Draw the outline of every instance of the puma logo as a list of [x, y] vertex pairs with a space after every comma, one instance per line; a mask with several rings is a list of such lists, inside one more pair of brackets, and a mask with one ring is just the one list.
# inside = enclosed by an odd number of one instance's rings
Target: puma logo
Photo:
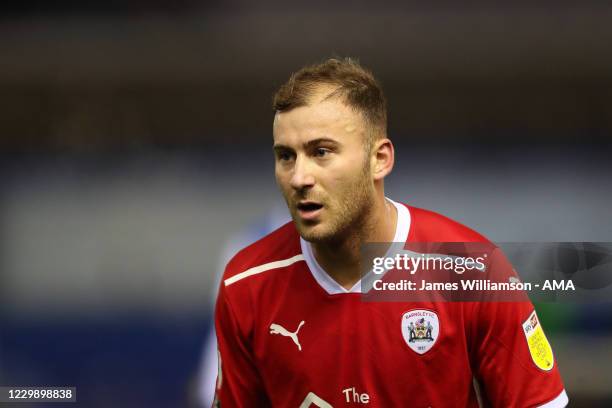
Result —
[[295, 332], [291, 332], [279, 325], [274, 323], [270, 325], [270, 334], [279, 334], [286, 337], [290, 337], [297, 346], [299, 351], [303, 350], [302, 349], [297, 336], [299, 329], [304, 325], [305, 321], [301, 321], [298, 326]]

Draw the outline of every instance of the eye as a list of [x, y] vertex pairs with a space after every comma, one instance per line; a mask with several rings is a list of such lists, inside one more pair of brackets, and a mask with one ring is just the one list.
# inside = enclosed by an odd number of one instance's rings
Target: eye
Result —
[[287, 151], [278, 151], [277, 154], [277, 159], [280, 161], [288, 161], [292, 160], [293, 156], [293, 155], [291, 152]]
[[315, 149], [315, 156], [318, 157], [324, 157], [330, 153], [331, 152], [329, 149], [320, 147]]

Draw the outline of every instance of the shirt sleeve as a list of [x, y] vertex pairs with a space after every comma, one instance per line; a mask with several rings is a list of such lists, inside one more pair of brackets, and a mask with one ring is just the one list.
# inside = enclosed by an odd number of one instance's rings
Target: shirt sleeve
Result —
[[253, 359], [251, 348], [247, 338], [240, 330], [239, 322], [235, 315], [222, 282], [217, 301], [215, 313], [215, 323], [219, 356], [219, 368], [216, 387], [215, 399], [212, 407], [265, 407], [270, 405], [265, 393], [262, 381]]
[[[553, 352], [532, 304], [526, 296], [519, 296], [513, 301], [502, 302], [491, 299], [476, 304], [476, 311], [472, 320], [473, 335], [471, 345], [472, 362], [476, 379], [479, 383], [483, 399], [487, 406], [502, 407], [544, 407], [549, 408], [566, 407], [568, 400]], [[507, 282], [510, 278], [517, 279], [516, 273], [501, 250], [494, 249], [489, 265], [490, 273], [498, 280], [503, 279]]]

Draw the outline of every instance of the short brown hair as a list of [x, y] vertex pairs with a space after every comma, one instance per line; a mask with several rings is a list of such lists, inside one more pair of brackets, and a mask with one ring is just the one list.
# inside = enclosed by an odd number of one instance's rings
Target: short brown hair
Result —
[[329, 85], [338, 87], [326, 97], [341, 96], [347, 105], [361, 112], [366, 122], [375, 131], [370, 133], [368, 142], [372, 142], [377, 135], [386, 135], [387, 120], [386, 101], [381, 86], [370, 70], [363, 67], [355, 59], [349, 58], [338, 59], [331, 58], [321, 63], [304, 67], [293, 73], [287, 82], [281, 86], [275, 94], [273, 100], [273, 109], [277, 112], [284, 112], [302, 106], [308, 105], [309, 101], [320, 85]]

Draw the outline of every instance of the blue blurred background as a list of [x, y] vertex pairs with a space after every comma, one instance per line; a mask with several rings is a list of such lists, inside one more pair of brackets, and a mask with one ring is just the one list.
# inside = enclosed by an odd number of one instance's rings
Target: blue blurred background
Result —
[[[270, 96], [294, 69], [333, 55], [356, 56], [379, 76], [389, 99], [389, 133], [396, 146], [396, 168], [387, 182], [387, 195], [395, 200], [439, 211], [480, 231], [494, 241], [612, 241], [612, 52], [612, 7], [598, 2], [484, 2], [422, 4], [417, 2], [313, 1], [294, 7], [278, 0], [253, 3], [245, 1], [55, 1], [4, 2], [0, 7], [0, 381], [0, 385], [76, 385], [79, 407], [198, 407], [204, 397], [202, 376], [216, 283], [224, 262], [236, 249], [287, 216], [273, 177]], [[612, 305], [539, 304], [538, 309], [554, 349], [573, 406], [606, 406], [612, 403]]]

